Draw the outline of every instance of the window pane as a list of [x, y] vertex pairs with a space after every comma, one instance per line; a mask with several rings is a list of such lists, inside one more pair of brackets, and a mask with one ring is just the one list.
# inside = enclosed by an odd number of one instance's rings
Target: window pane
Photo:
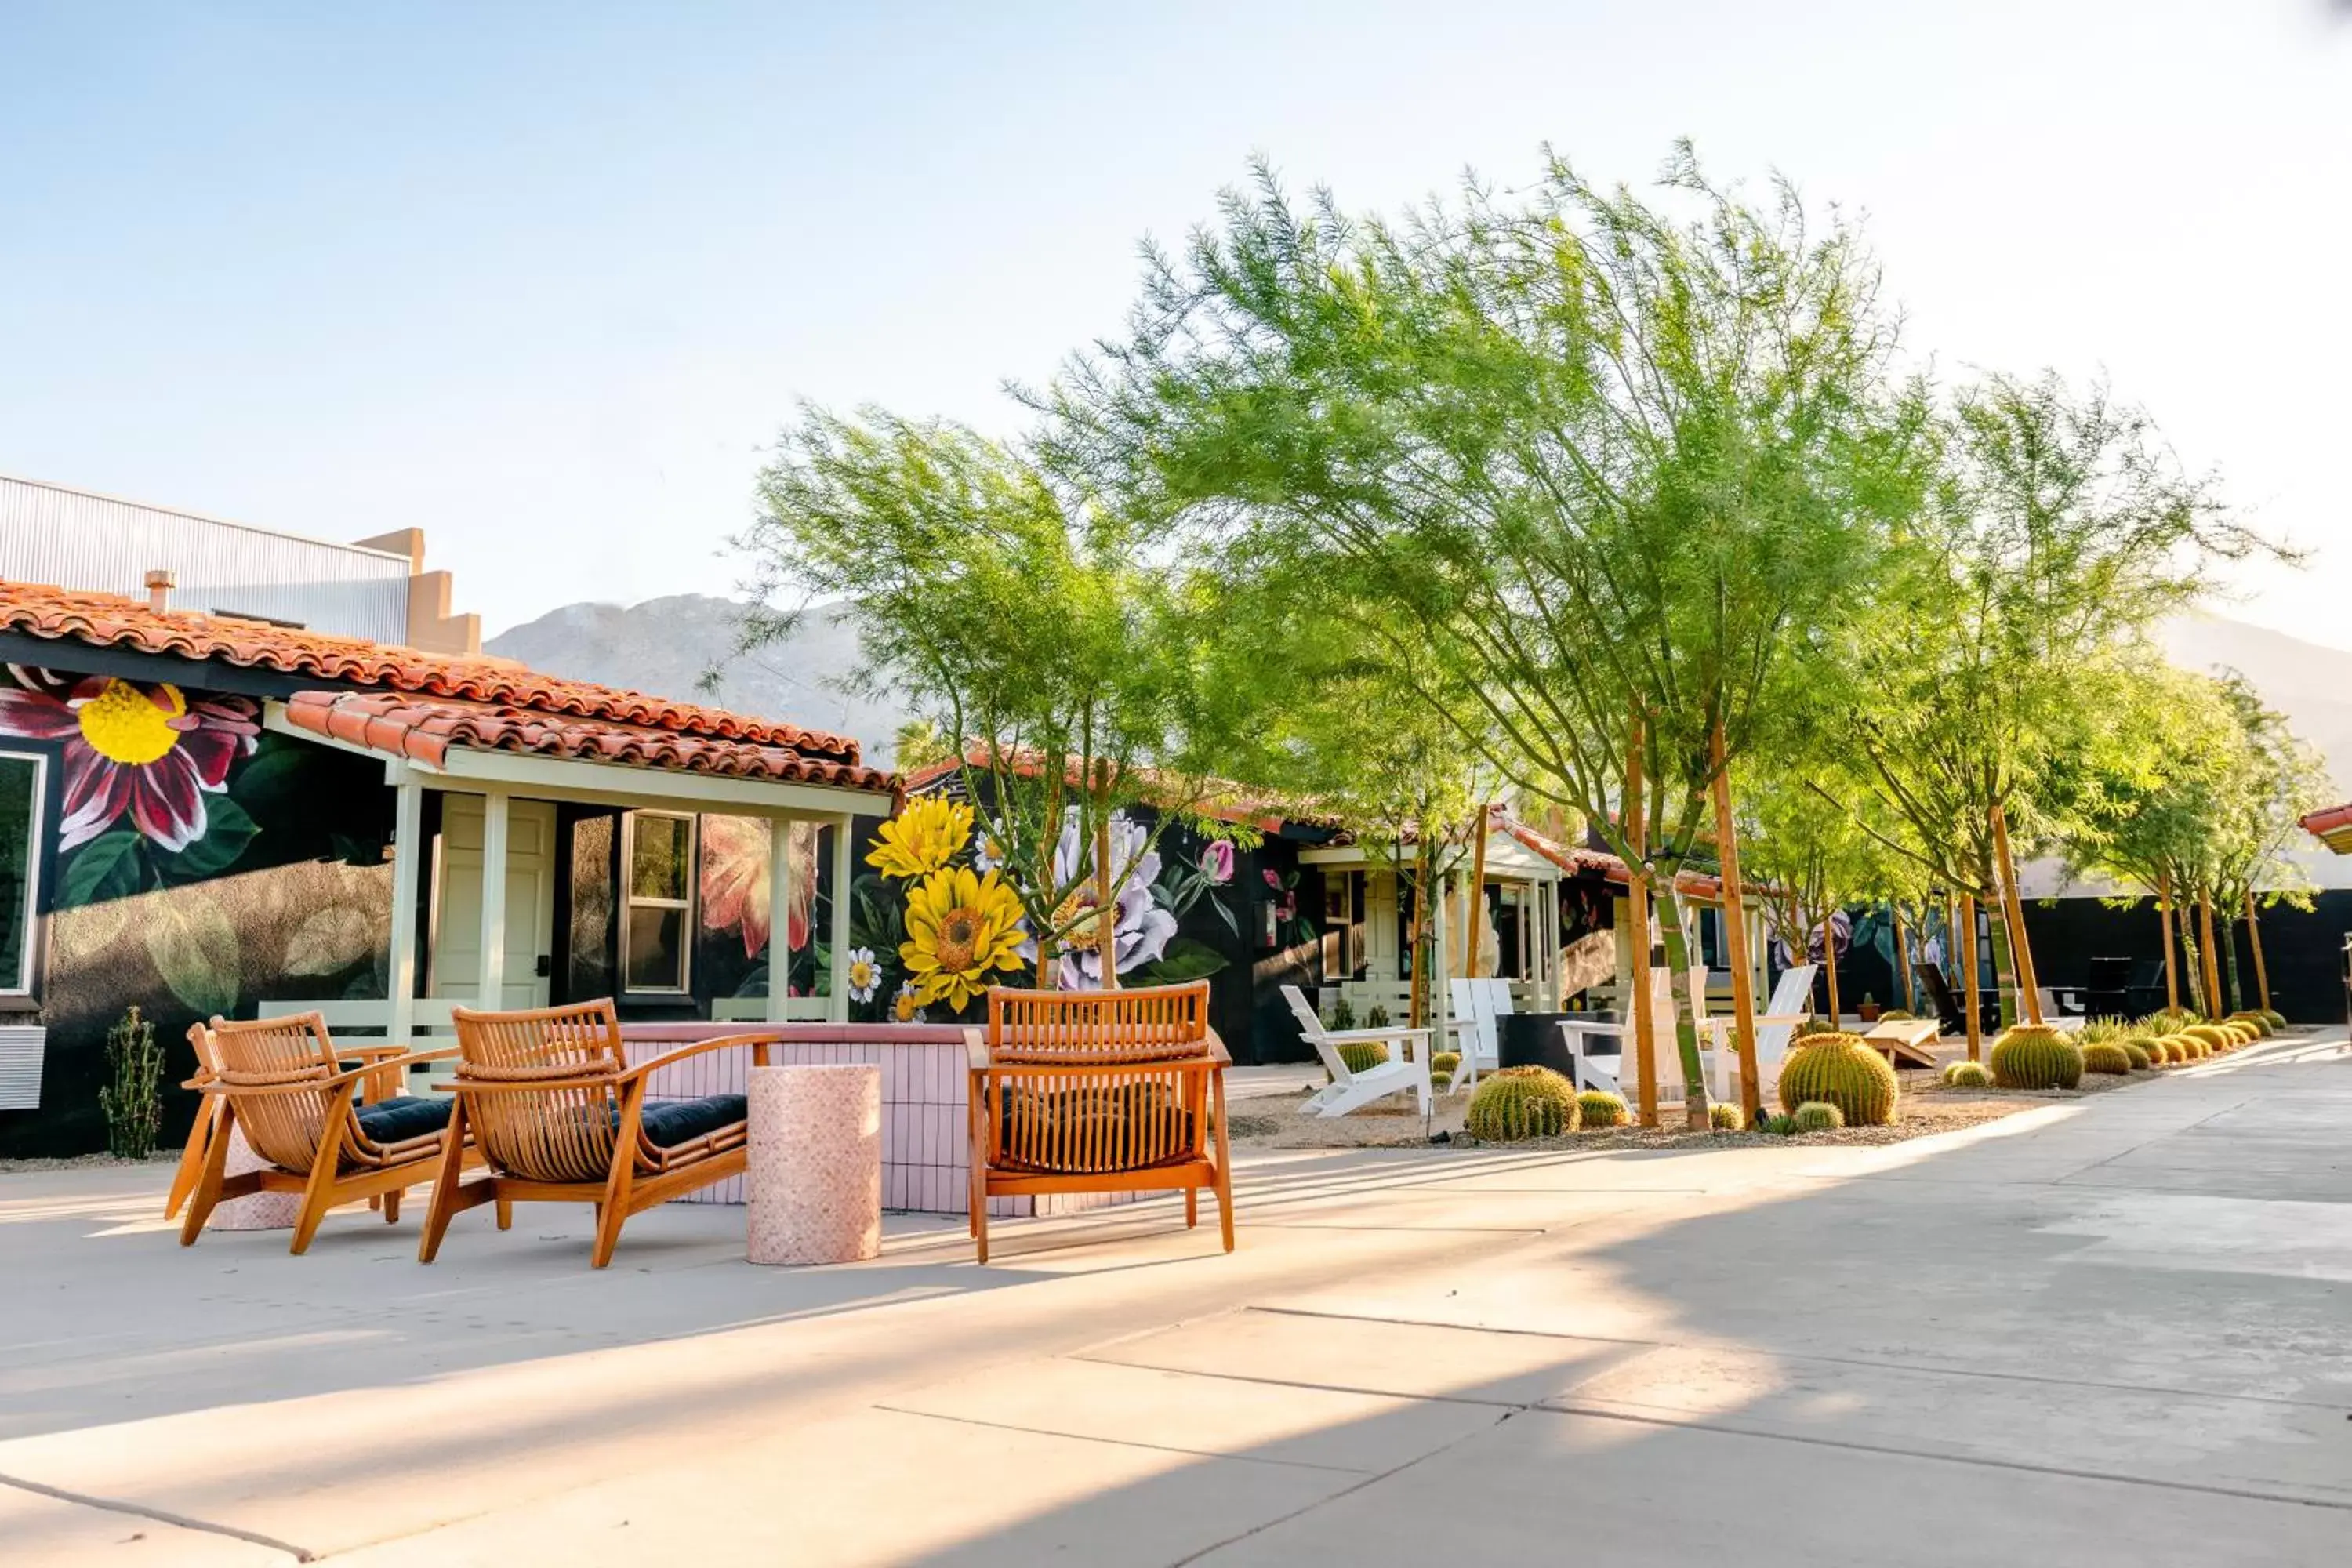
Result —
[[40, 764], [32, 759], [0, 756], [0, 988], [21, 991], [29, 985], [26, 960], [29, 949], [26, 890], [34, 863], [34, 839], [38, 826], [34, 817]]
[[676, 990], [684, 987], [684, 910], [674, 909], [634, 907], [628, 911], [625, 937], [625, 988], [632, 990]]
[[640, 814], [635, 819], [633, 837], [633, 860], [630, 887], [634, 897], [686, 900], [691, 842], [692, 818]]

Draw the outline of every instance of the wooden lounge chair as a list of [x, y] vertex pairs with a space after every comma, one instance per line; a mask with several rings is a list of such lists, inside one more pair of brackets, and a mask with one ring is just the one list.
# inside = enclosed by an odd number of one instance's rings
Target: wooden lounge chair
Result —
[[[216, 1016], [189, 1031], [201, 1070], [186, 1086], [205, 1096], [167, 1204], [167, 1213], [186, 1202], [181, 1244], [193, 1245], [217, 1204], [261, 1191], [299, 1192], [305, 1197], [289, 1250], [304, 1253], [328, 1210], [363, 1198], [396, 1223], [402, 1192], [439, 1170], [445, 1152], [462, 1158], [462, 1141], [452, 1138], [446, 1103], [420, 1098], [362, 1096], [363, 1089], [398, 1081], [400, 1074], [436, 1053], [402, 1054], [395, 1047], [338, 1050], [317, 1013], [234, 1023]], [[234, 1175], [225, 1173], [232, 1131], [238, 1130], [267, 1168]]]
[[1213, 1188], [1218, 1200], [1223, 1248], [1232, 1251], [1234, 1238], [1223, 1071], [1231, 1058], [1206, 1018], [1209, 986], [1199, 984], [1099, 992], [1046, 993], [991, 988], [987, 1027], [967, 1029], [971, 1166], [970, 1224], [981, 1264], [988, 1262], [988, 1205], [992, 1197], [1028, 1194], [1184, 1190], [1187, 1226], [1197, 1226], [1199, 1189]]
[[470, 1138], [488, 1173], [465, 1181], [456, 1146], [445, 1151], [417, 1256], [430, 1264], [454, 1215], [495, 1201], [499, 1229], [509, 1228], [514, 1201], [582, 1201], [598, 1205], [593, 1267], [607, 1266], [626, 1217], [681, 1194], [743, 1172], [747, 1137], [746, 1096], [730, 1093], [693, 1100], [647, 1101], [648, 1075], [681, 1058], [750, 1044], [756, 1065], [767, 1065], [769, 1032], [751, 1032], [699, 1041], [630, 1067], [610, 999], [572, 1005], [512, 1012], [454, 1011], [458, 1073], [444, 1089], [455, 1097], [452, 1133]]
[[[1297, 986], [1280, 987], [1307, 1042], [1314, 1048], [1332, 1080], [1298, 1107], [1300, 1114], [1335, 1119], [1397, 1092], [1415, 1092], [1419, 1110], [1425, 1118], [1432, 1110], [1431, 1029], [1388, 1026], [1337, 1031], [1328, 1029]], [[1359, 1071], [1349, 1067], [1342, 1047], [1356, 1044], [1380, 1045], [1387, 1050], [1386, 1059]]]

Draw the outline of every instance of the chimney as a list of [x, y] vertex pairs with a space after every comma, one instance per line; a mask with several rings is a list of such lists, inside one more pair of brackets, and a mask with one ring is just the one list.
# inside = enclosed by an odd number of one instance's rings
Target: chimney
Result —
[[151, 569], [145, 573], [144, 583], [148, 591], [149, 605], [152, 611], [159, 615], [167, 612], [169, 593], [175, 585], [174, 574], [167, 569]]

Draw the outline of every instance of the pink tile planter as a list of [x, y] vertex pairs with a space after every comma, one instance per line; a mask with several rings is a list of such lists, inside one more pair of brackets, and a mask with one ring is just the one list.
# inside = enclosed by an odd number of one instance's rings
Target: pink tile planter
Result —
[[878, 1256], [883, 1197], [881, 1068], [874, 1065], [752, 1067], [749, 1071], [749, 1146], [744, 1181], [747, 1195], [747, 1258], [757, 1265], [800, 1265], [852, 1262]]
[[[962, 1029], [952, 1025], [753, 1024], [690, 1023], [623, 1025], [629, 1058], [637, 1061], [685, 1043], [753, 1032], [771, 1041], [770, 1059], [774, 1065], [870, 1066], [880, 1069], [882, 1204], [888, 1210], [961, 1215], [968, 1206], [967, 1068]], [[649, 1099], [687, 1099], [722, 1093], [748, 1093], [751, 1048], [710, 1052], [655, 1073], [648, 1085]], [[1076, 1213], [1149, 1194], [1105, 1194], [993, 1199], [991, 1215], [1006, 1217]], [[745, 1202], [745, 1183], [739, 1176], [674, 1201], [740, 1204]]]
[[[293, 1229], [302, 1209], [302, 1194], [288, 1192], [258, 1192], [217, 1205], [206, 1220], [205, 1229], [226, 1231]], [[247, 1142], [241, 1127], [231, 1127], [224, 1174], [236, 1175], [267, 1168], [268, 1163], [261, 1159]]]

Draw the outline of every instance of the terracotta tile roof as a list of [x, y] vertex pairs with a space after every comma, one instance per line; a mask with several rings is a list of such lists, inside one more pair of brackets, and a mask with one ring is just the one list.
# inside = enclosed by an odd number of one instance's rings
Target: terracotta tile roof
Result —
[[[1265, 791], [1228, 780], [1203, 780], [1204, 795], [1187, 808], [1193, 813], [1275, 834], [1287, 827], [1337, 830], [1341, 820], [1297, 801], [1286, 801]], [[904, 782], [908, 795], [920, 795], [960, 772], [961, 764], [952, 755], [909, 772]], [[1138, 769], [1146, 797], [1156, 792], [1167, 796], [1181, 795], [1190, 786], [1160, 788], [1163, 774], [1153, 768]], [[1013, 758], [1013, 770], [1024, 777], [1035, 777], [1042, 766], [1043, 758], [1024, 751]], [[968, 746], [963, 763], [984, 773], [989, 763], [985, 748], [976, 743]], [[1069, 777], [1073, 788], [1083, 785], [1073, 763]]]
[[540, 711], [510, 705], [415, 696], [396, 692], [315, 690], [296, 693], [284, 703], [285, 718], [295, 726], [349, 743], [441, 767], [452, 749], [491, 750], [749, 779], [827, 785], [887, 795], [896, 787], [895, 776], [884, 771], [810, 754], [782, 745], [679, 732], [674, 730]]
[[2352, 803], [2328, 807], [2300, 818], [2300, 826], [2326, 844], [2330, 849], [2339, 854], [2352, 853]]
[[[1492, 825], [1533, 852], [1572, 874], [1598, 874], [1609, 882], [1622, 886], [1629, 884], [1629, 871], [1625, 862], [1616, 855], [1587, 847], [1561, 845], [1524, 823], [1498, 805], [1489, 808]], [[1711, 873], [1686, 869], [1676, 874], [1677, 890], [1706, 902], [1718, 902], [1722, 895], [1722, 879]], [[1743, 877], [1742, 887], [1753, 896], [1765, 890]]]
[[185, 612], [158, 613], [133, 598], [0, 580], [0, 628], [43, 637], [262, 668], [332, 682], [534, 710], [541, 717], [569, 715], [787, 751], [805, 759], [856, 766], [861, 760], [858, 743], [850, 738], [630, 691], [541, 674], [508, 659], [436, 654], [352, 637]]

